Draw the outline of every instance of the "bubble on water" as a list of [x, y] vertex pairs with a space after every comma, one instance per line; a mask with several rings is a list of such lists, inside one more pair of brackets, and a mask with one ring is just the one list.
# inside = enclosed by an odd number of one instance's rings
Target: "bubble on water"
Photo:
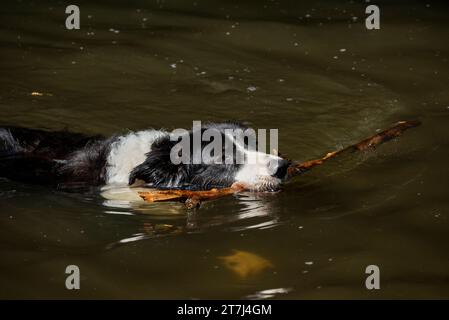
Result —
[[305, 264], [308, 265], [313, 265], [314, 262], [312, 261], [306, 261]]
[[346, 52], [346, 49], [344, 48], [339, 49], [340, 52]]

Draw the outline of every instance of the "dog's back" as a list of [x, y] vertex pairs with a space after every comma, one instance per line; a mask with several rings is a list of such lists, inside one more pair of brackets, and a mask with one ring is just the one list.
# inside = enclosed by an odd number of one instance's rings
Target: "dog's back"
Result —
[[[63, 188], [69, 188], [87, 182], [91, 185], [101, 184], [102, 175], [99, 171], [105, 166], [98, 162], [104, 161], [106, 148], [101, 145], [105, 140], [99, 136], [91, 136], [65, 131], [57, 131], [51, 132], [42, 130], [17, 127], [1, 127], [0, 132], [0, 176], [15, 180], [32, 183], [45, 184]], [[69, 166], [68, 158], [72, 159]], [[76, 151], [83, 150], [82, 154]]]

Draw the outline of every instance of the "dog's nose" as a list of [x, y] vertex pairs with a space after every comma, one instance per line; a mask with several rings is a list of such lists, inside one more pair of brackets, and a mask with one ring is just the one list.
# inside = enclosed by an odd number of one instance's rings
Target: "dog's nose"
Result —
[[279, 161], [278, 159], [277, 168], [275, 173], [276, 174], [272, 175], [278, 178], [281, 179], [285, 178], [289, 164], [289, 162], [288, 161], [284, 159], [280, 159]]

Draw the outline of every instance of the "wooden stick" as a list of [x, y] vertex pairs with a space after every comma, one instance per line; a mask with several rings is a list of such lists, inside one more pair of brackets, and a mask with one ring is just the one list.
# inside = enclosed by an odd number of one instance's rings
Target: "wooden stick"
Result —
[[324, 157], [317, 159], [311, 160], [301, 163], [292, 163], [288, 169], [287, 173], [288, 179], [308, 171], [314, 167], [322, 164], [326, 161], [346, 152], [364, 151], [365, 150], [374, 148], [379, 145], [385, 142], [395, 138], [399, 136], [406, 130], [420, 125], [422, 123], [419, 121], [400, 121], [394, 126], [374, 135], [359, 142], [355, 144], [349, 146], [340, 150], [328, 153]]
[[231, 187], [218, 189], [214, 188], [210, 190], [202, 191], [195, 191], [178, 189], [162, 190], [155, 189], [153, 190], [142, 192], [138, 192], [139, 196], [143, 198], [146, 202], [156, 202], [175, 201], [184, 202], [188, 209], [199, 207], [202, 201], [215, 199], [234, 194], [243, 191], [247, 189], [245, 185], [241, 183], [234, 183]]
[[[420, 121], [401, 121], [394, 126], [359, 142], [337, 151], [328, 153], [322, 158], [311, 160], [301, 163], [292, 163], [287, 170], [287, 177], [290, 178], [299, 175], [328, 160], [348, 151], [352, 152], [365, 150], [376, 147], [382, 143], [398, 137], [407, 129], [420, 125]], [[138, 192], [139, 196], [148, 202], [159, 202], [174, 201], [183, 202], [190, 209], [199, 207], [202, 201], [215, 199], [230, 195], [247, 190], [249, 189], [242, 183], [234, 183], [231, 187], [227, 188], [214, 189], [203, 191], [197, 191], [177, 189], [161, 190], [155, 189], [143, 192]]]

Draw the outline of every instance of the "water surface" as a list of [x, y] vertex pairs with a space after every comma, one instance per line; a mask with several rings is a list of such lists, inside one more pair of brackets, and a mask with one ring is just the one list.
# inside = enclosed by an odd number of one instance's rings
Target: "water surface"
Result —
[[[368, 32], [363, 24], [365, 3], [323, 1], [300, 5], [287, 1], [213, 1], [172, 1], [81, 1], [81, 30], [65, 30], [65, 2], [11, 1], [0, 8], [0, 125], [14, 125], [106, 135], [140, 129], [190, 127], [193, 120], [240, 120], [256, 128], [279, 128], [279, 149], [295, 160], [307, 160], [355, 142], [401, 119], [420, 119], [424, 125], [371, 152], [331, 162], [289, 183], [281, 193], [264, 195], [246, 194], [205, 203], [196, 213], [175, 204], [128, 204], [107, 201], [98, 194], [71, 194], [0, 179], [0, 298], [277, 298], [296, 299], [337, 298], [449, 298], [448, 188], [449, 46], [448, 6], [442, 2], [378, 1], [381, 8], [381, 30]], [[222, 257], [232, 255], [236, 250], [250, 253], [270, 262], [271, 266], [244, 277], [227, 268]], [[64, 268], [73, 263], [81, 269], [81, 291], [66, 291]], [[364, 287], [366, 265], [379, 265], [381, 272], [381, 290], [369, 291]]]

